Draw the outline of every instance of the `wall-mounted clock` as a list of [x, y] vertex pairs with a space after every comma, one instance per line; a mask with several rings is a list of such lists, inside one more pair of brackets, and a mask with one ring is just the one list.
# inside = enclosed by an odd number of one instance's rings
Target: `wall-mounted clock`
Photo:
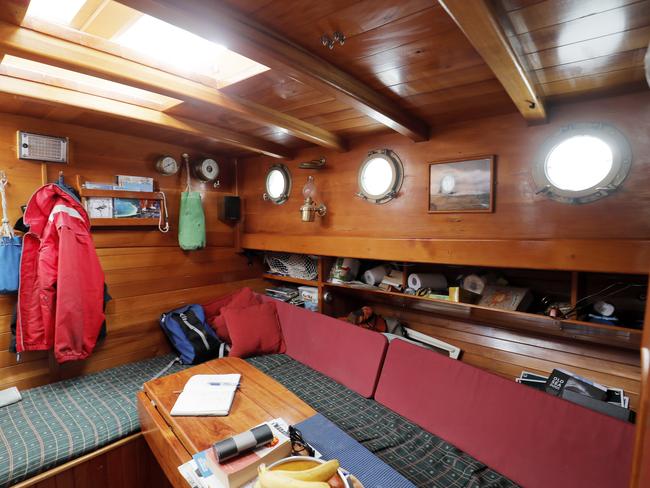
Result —
[[209, 158], [204, 158], [196, 161], [197, 162], [192, 163], [193, 171], [196, 177], [205, 182], [210, 182], [216, 180], [219, 174], [219, 166], [217, 162], [213, 159]]
[[179, 163], [172, 156], [166, 155], [162, 155], [157, 161], [155, 167], [158, 172], [163, 175], [168, 176], [176, 174], [180, 168]]

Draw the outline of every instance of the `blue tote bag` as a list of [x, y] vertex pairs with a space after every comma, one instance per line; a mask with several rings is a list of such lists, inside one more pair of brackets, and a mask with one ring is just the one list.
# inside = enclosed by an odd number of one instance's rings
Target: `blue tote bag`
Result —
[[0, 294], [14, 293], [18, 291], [19, 281], [19, 274], [22, 245], [22, 238], [17, 237], [0, 237]]
[[22, 246], [22, 242], [21, 238], [14, 235], [13, 229], [9, 225], [6, 197], [7, 177], [3, 172], [0, 172], [0, 195], [2, 211], [2, 219], [0, 227], [0, 294], [14, 293], [18, 291], [19, 283], [19, 275]]

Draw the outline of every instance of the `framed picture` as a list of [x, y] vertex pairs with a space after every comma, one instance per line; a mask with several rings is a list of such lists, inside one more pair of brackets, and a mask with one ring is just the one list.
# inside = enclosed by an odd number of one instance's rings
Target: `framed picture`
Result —
[[466, 159], [429, 163], [429, 213], [462, 212], [493, 212], [494, 164], [494, 155], [473, 157]]

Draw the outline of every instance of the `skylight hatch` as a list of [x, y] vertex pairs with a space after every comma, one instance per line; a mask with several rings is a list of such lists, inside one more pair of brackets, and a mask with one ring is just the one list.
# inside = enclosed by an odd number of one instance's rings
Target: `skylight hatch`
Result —
[[[218, 87], [224, 87], [268, 70], [268, 68], [245, 57], [230, 51], [226, 47], [207, 40], [190, 32], [150, 16], [131, 10], [131, 13], [137, 13], [138, 17], [134, 20], [135, 14], [124, 18], [123, 25], [116, 25], [115, 2], [97, 2], [96, 10], [89, 15], [90, 0], [32, 0], [26, 15], [50, 22], [72, 26], [73, 21], [82, 9], [93, 22], [87, 22], [79, 30], [104, 37], [122, 46], [163, 63], [176, 71], [197, 74], [216, 81]], [[107, 28], [102, 30], [103, 23]]]

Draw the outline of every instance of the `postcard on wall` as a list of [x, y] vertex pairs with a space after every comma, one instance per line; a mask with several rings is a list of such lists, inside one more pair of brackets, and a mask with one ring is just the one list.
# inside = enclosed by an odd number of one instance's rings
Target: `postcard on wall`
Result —
[[481, 157], [462, 160], [431, 163], [429, 167], [429, 212], [491, 212], [493, 204], [494, 168], [494, 156], [483, 156]]
[[114, 198], [114, 218], [160, 218], [160, 201], [156, 200], [118, 198]]

